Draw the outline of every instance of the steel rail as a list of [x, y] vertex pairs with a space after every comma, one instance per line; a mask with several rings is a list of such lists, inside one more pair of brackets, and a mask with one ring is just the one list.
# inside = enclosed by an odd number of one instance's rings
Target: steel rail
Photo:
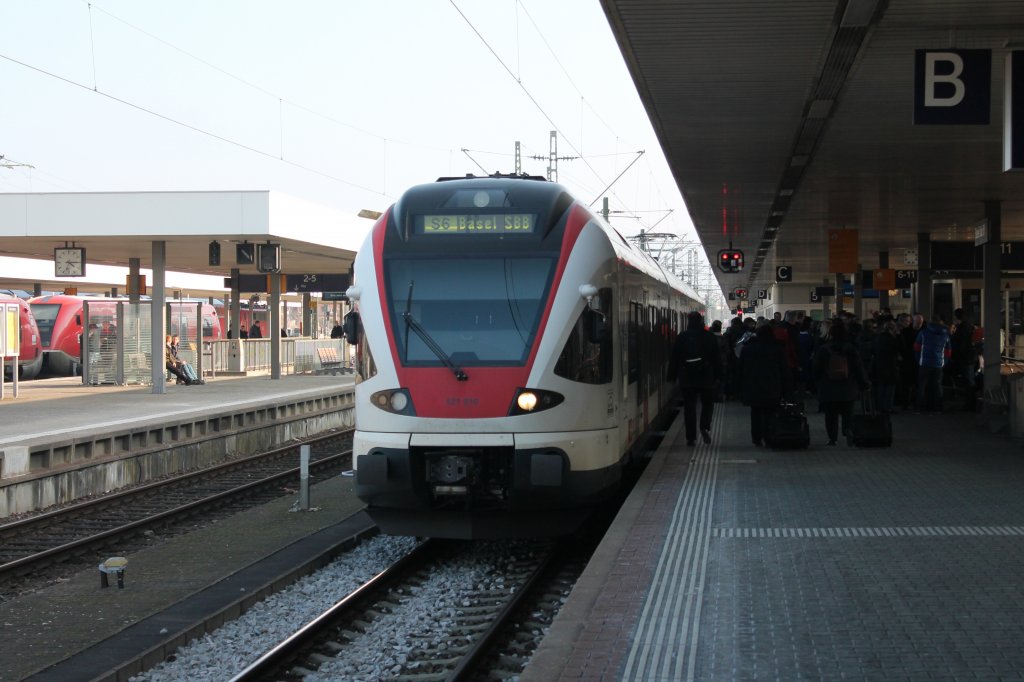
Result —
[[426, 539], [389, 567], [382, 571], [268, 651], [246, 668], [231, 678], [230, 682], [251, 682], [259, 679], [279, 668], [283, 663], [303, 649], [309, 642], [317, 637], [336, 620], [383, 584], [405, 571], [409, 565], [421, 561], [434, 552], [435, 542]]
[[557, 547], [548, 553], [528, 578], [513, 594], [505, 604], [487, 629], [478, 637], [447, 678], [447, 682], [460, 682], [471, 679], [480, 661], [486, 656], [493, 641], [500, 633], [516, 610], [530, 597], [536, 584], [551, 565], [559, 551]]
[[284, 455], [305, 445], [311, 445], [350, 433], [351, 429], [290, 444], [264, 452], [218, 464], [195, 471], [189, 472], [167, 479], [146, 484], [116, 493], [81, 502], [68, 505], [58, 509], [30, 516], [0, 525], [0, 539], [11, 536], [8, 531], [19, 530], [27, 526], [40, 525], [47, 521], [53, 520], [83, 511], [112, 505], [131, 495], [144, 495], [151, 491], [171, 485], [222, 473], [235, 468], [243, 468], [261, 460]]
[[[282, 479], [296, 477], [299, 473], [299, 467], [295, 467], [185, 504], [120, 526], [11, 561], [0, 565], [0, 578], [6, 577], [20, 569], [51, 559], [103, 543], [111, 538], [165, 522], [177, 516], [182, 516], [260, 487], [270, 485]], [[351, 454], [351, 450], [318, 459], [315, 467], [324, 466]], [[179, 478], [164, 482], [165, 486], [179, 482]]]

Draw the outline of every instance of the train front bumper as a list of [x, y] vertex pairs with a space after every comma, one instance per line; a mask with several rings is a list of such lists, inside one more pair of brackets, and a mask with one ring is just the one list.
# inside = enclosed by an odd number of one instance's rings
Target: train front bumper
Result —
[[368, 511], [377, 519], [375, 512], [413, 513], [442, 512], [453, 517], [499, 517], [505, 514], [549, 510], [565, 510], [592, 507], [618, 490], [621, 463], [614, 429], [554, 434], [441, 434], [419, 435], [357, 432], [355, 444], [355, 486], [357, 495], [368, 504]]

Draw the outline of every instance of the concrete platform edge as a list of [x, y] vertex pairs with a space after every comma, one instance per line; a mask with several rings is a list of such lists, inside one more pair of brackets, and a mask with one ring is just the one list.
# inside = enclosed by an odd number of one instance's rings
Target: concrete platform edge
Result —
[[604, 595], [604, 587], [616, 566], [616, 559], [622, 550], [642, 511], [647, 498], [666, 463], [669, 454], [683, 427], [683, 419], [675, 418], [633, 490], [623, 504], [616, 517], [544, 638], [520, 677], [520, 682], [544, 682], [559, 679], [566, 667], [574, 644], [578, 642], [596, 604]]

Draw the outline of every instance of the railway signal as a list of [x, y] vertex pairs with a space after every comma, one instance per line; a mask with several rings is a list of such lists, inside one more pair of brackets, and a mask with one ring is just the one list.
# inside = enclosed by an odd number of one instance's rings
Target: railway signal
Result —
[[719, 250], [718, 259], [718, 266], [723, 272], [730, 273], [736, 273], [742, 271], [744, 266], [744, 256], [742, 251], [738, 249], [730, 249]]

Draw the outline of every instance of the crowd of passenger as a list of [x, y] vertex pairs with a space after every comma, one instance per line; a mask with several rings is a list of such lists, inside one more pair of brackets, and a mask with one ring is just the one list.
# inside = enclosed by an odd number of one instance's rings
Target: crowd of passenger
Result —
[[944, 390], [956, 396], [964, 410], [977, 410], [981, 335], [961, 308], [950, 322], [937, 315], [926, 321], [922, 314], [893, 314], [885, 308], [862, 320], [847, 312], [828, 320], [814, 320], [797, 310], [772, 318], [733, 318], [726, 329], [717, 319], [707, 329], [699, 313], [690, 313], [686, 329], [678, 338], [669, 365], [669, 378], [678, 381], [683, 393], [687, 441], [694, 444], [697, 430], [696, 405], [701, 403], [700, 434], [709, 443], [713, 402], [736, 398], [751, 407], [751, 434], [754, 444], [761, 445], [769, 421], [782, 402], [815, 396], [824, 415], [830, 445], [835, 444], [841, 431], [847, 435], [855, 406], [859, 401], [872, 411], [891, 413], [895, 411], [940, 412], [945, 408]]

